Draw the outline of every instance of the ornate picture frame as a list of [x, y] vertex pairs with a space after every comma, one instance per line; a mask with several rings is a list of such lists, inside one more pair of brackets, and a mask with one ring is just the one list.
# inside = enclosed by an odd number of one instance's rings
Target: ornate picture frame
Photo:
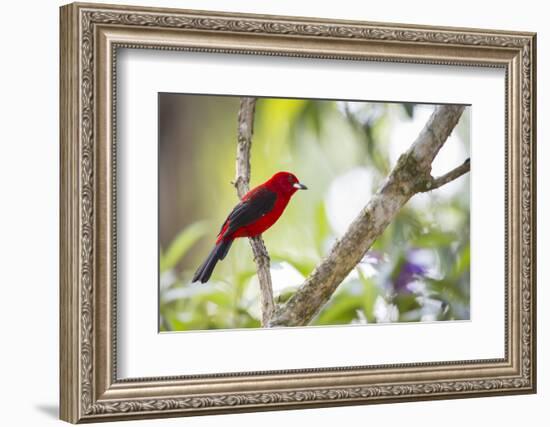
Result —
[[[252, 411], [527, 393], [536, 392], [536, 114], [536, 36], [532, 33], [344, 21], [75, 3], [61, 7], [60, 118], [61, 157], [60, 246], [60, 418], [72, 423]], [[116, 223], [116, 61], [119, 48], [275, 56], [457, 66], [498, 67], [505, 71], [506, 136], [505, 169], [506, 202], [505, 221], [505, 357], [496, 359], [419, 363], [263, 372], [223, 373], [194, 376], [117, 379], [116, 291], [117, 246]]]

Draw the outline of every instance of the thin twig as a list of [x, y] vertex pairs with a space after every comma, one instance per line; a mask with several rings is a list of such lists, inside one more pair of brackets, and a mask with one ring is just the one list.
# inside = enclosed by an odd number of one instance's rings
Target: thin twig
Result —
[[440, 187], [458, 178], [466, 173], [470, 171], [470, 159], [467, 159], [464, 163], [447, 173], [437, 178], [432, 178], [428, 180], [425, 186], [425, 189], [421, 190], [424, 192], [431, 191]]
[[[239, 198], [241, 198], [249, 191], [250, 173], [250, 152], [252, 140], [256, 99], [251, 97], [241, 97], [240, 106], [238, 117], [238, 137], [236, 163], [236, 174], [234, 185], [236, 187]], [[257, 266], [257, 272], [260, 288], [260, 300], [262, 316], [262, 326], [266, 327], [270, 320], [274, 311], [274, 303], [271, 276], [270, 273], [270, 259], [261, 235], [249, 239], [254, 255], [254, 260]]]

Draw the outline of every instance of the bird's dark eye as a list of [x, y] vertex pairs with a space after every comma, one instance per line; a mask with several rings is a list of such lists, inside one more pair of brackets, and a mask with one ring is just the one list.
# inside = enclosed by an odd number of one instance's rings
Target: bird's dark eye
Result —
[[294, 181], [292, 176], [290, 174], [288, 177], [288, 181], [289, 183], [293, 183], [293, 181]]

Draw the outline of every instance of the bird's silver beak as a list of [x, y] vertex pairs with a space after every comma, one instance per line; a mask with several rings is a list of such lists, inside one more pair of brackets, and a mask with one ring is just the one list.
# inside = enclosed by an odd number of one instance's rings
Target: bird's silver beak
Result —
[[308, 188], [307, 186], [301, 183], [297, 182], [298, 183], [294, 183], [293, 186], [294, 188], [303, 190], [307, 190]]

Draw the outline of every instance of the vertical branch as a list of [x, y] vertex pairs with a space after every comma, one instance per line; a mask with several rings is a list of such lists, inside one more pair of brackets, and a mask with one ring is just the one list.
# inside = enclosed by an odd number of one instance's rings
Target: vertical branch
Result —
[[238, 136], [236, 162], [236, 175], [234, 183], [238, 193], [238, 197], [241, 198], [249, 191], [250, 173], [250, 153], [252, 141], [254, 119], [256, 102], [256, 98], [246, 97], [242, 97], [240, 101], [240, 106], [238, 116]]
[[274, 302], [271, 277], [270, 272], [270, 259], [262, 237], [263, 236], [259, 235], [248, 239], [252, 248], [254, 256], [254, 260], [257, 266], [257, 272], [260, 290], [260, 302], [262, 314], [262, 327], [267, 327], [274, 312]]
[[[238, 137], [236, 161], [236, 175], [234, 183], [240, 199], [249, 191], [250, 173], [250, 152], [252, 140], [256, 99], [251, 97], [241, 97], [240, 106], [238, 117]], [[257, 266], [257, 272], [260, 288], [260, 300], [262, 316], [262, 326], [266, 327], [270, 320], [274, 310], [274, 305], [272, 285], [270, 273], [270, 259], [261, 235], [249, 239], [254, 255], [254, 260]]]

